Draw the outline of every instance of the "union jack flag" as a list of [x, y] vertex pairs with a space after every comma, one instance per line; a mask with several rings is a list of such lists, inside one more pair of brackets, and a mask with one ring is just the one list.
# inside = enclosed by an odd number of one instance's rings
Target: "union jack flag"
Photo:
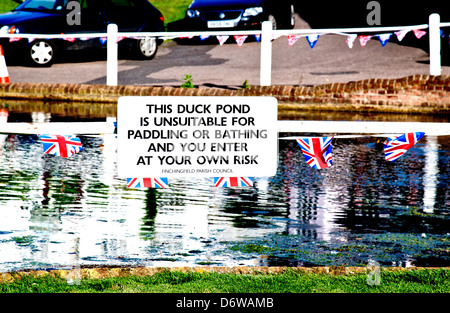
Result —
[[297, 139], [297, 141], [302, 151], [306, 161], [312, 168], [319, 169], [326, 168], [332, 165], [332, 149], [331, 142], [334, 137], [304, 137]]
[[384, 143], [385, 160], [389, 161], [393, 161], [401, 156], [408, 150], [412, 147], [424, 136], [425, 132], [413, 132], [411, 133], [407, 133], [402, 135], [395, 138], [388, 138]]
[[66, 158], [71, 156], [81, 151], [82, 149], [82, 145], [80, 139], [72, 135], [40, 135], [40, 138], [43, 145], [43, 149], [44, 153], [58, 156]]
[[130, 188], [140, 189], [143, 188], [168, 188], [168, 178], [127, 178], [127, 187]]
[[214, 187], [248, 187], [253, 186], [253, 178], [251, 177], [215, 177], [214, 180]]

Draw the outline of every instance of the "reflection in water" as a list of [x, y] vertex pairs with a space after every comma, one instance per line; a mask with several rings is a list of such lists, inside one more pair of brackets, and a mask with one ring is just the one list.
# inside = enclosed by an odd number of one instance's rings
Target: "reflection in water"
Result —
[[375, 259], [384, 265], [424, 265], [449, 266], [450, 258], [446, 244], [450, 232], [449, 213], [450, 195], [447, 187], [449, 180], [450, 139], [446, 137], [426, 137], [396, 162], [386, 162], [382, 151], [376, 148], [372, 139], [337, 139], [333, 141], [333, 166], [324, 170], [314, 170], [307, 165], [296, 142], [292, 140], [279, 140], [279, 171], [275, 177], [256, 178], [254, 188], [213, 188], [212, 178], [170, 179], [170, 189], [127, 190], [125, 180], [117, 178], [116, 161], [117, 140], [114, 135], [81, 137], [84, 149], [73, 157], [65, 159], [43, 154], [38, 136], [0, 135], [0, 271], [30, 268], [72, 267], [78, 265], [117, 265], [172, 266], [205, 264], [222, 265], [253, 265], [262, 258], [266, 265], [366, 265], [369, 259]]

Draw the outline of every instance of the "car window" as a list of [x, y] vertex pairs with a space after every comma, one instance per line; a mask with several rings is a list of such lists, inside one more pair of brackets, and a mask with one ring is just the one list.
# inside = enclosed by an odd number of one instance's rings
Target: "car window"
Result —
[[136, 6], [135, 1], [129, 0], [109, 0], [112, 5], [118, 7], [132, 7]]
[[59, 11], [63, 9], [67, 4], [69, 0], [30, 0], [25, 2], [16, 8], [16, 10], [26, 10], [47, 11], [55, 11], [53, 10]]
[[104, 1], [102, 0], [81, 0], [80, 5], [81, 3], [82, 15], [84, 14], [96, 16], [101, 15], [104, 9]]

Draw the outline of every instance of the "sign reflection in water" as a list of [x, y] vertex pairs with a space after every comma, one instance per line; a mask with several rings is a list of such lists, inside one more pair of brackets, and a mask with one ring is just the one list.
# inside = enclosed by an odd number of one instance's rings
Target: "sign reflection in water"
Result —
[[[395, 162], [385, 162], [382, 150], [376, 148], [372, 139], [336, 139], [333, 143], [333, 166], [324, 170], [312, 170], [304, 161], [302, 153], [294, 140], [280, 140], [278, 173], [275, 177], [255, 178], [255, 188], [213, 188], [212, 179], [174, 179], [169, 182], [171, 188], [164, 190], [156, 189], [138, 190], [127, 189], [125, 181], [117, 178], [116, 158], [117, 140], [114, 135], [81, 137], [84, 149], [68, 160], [44, 154], [37, 136], [0, 135], [0, 272], [28, 268], [74, 267], [80, 265], [115, 265], [170, 266], [209, 264], [214, 265], [254, 265], [258, 254], [276, 250], [277, 246], [271, 246], [270, 236], [277, 236], [278, 244], [289, 247], [292, 255], [295, 247], [326, 246], [328, 251], [339, 245], [339, 249], [367, 240], [367, 249], [373, 249], [372, 235], [386, 234], [394, 237], [385, 245], [404, 244], [413, 237], [418, 248], [385, 259], [384, 265], [418, 265], [427, 253], [437, 260], [433, 265], [449, 265], [449, 257], [444, 248], [433, 250], [419, 240], [440, 235], [440, 242], [448, 241], [449, 225], [449, 137], [427, 137]], [[262, 252], [247, 254], [238, 249], [231, 249], [226, 243], [243, 244], [257, 240], [269, 247]], [[345, 260], [347, 265], [366, 264], [377, 252], [361, 254], [357, 262], [350, 257]], [[317, 265], [331, 265], [338, 260], [326, 260], [311, 262]], [[309, 257], [305, 254], [290, 256], [301, 260]]]

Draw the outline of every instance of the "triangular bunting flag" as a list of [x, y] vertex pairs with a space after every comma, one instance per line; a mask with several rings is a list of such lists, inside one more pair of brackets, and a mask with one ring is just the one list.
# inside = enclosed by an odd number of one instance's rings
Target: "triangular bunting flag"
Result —
[[303, 153], [306, 162], [313, 168], [317, 169], [321, 169], [326, 168], [332, 165], [332, 149], [331, 142], [334, 137], [304, 137], [296, 139]]
[[9, 42], [12, 42], [19, 41], [23, 38], [19, 37], [10, 37], [9, 40]]
[[398, 41], [402, 41], [402, 40], [405, 36], [410, 30], [400, 30], [396, 32], [395, 33], [396, 37], [397, 36]]
[[215, 177], [214, 180], [214, 187], [249, 187], [253, 186], [253, 178], [251, 177]]
[[319, 37], [319, 35], [315, 34], [314, 35], [310, 35], [306, 36], [306, 37], [311, 49], [313, 49], [315, 45], [316, 44]]
[[99, 39], [102, 45], [104, 45], [107, 41], [107, 37], [100, 37]]
[[395, 138], [389, 138], [385, 141], [384, 145], [385, 159], [388, 161], [393, 161], [401, 156], [412, 147], [424, 136], [425, 132], [413, 132], [411, 133], [407, 133]]
[[350, 49], [353, 47], [354, 40], [358, 37], [357, 36], [356, 34], [351, 34], [347, 37], [346, 41]]
[[378, 36], [382, 46], [384, 47], [389, 40], [392, 34], [393, 33], [388, 33], [384, 34], [376, 35]]
[[282, 36], [282, 35], [277, 33], [277, 34], [272, 33], [272, 40], [275, 40]]
[[215, 37], [218, 39], [220, 45], [222, 45], [228, 40], [229, 36], [225, 35], [219, 35]]
[[130, 188], [136, 189], [147, 188], [168, 188], [168, 178], [127, 178], [127, 187]]
[[255, 34], [254, 36], [257, 43], [258, 41], [258, 44], [261, 40], [261, 34]]
[[362, 47], [364, 47], [367, 43], [373, 36], [371, 35], [362, 35], [358, 36], [361, 46]]
[[235, 35], [234, 38], [239, 47], [241, 47], [247, 38], [249, 36], [245, 35]]
[[207, 35], [200, 35], [199, 37], [201, 41], [202, 39], [202, 41], [207, 39], [211, 36]]
[[64, 40], [74, 43], [72, 42], [75, 42], [76, 38], [72, 37], [68, 38], [64, 38]]
[[121, 41], [127, 37], [124, 36], [117, 36], [116, 39], [116, 43], [120, 42]]
[[288, 36], [288, 40], [289, 46], [293, 46], [293, 44], [302, 36], [300, 35], [288, 35], [287, 38]]
[[426, 31], [423, 31], [418, 29], [414, 29], [413, 32], [415, 35], [417, 39], [419, 39], [425, 35], [426, 33]]
[[43, 149], [44, 153], [58, 156], [66, 158], [71, 156], [77, 153], [82, 150], [82, 145], [80, 139], [74, 136], [70, 135], [64, 135], [66, 136], [58, 135], [40, 135], [40, 138], [43, 145]]

